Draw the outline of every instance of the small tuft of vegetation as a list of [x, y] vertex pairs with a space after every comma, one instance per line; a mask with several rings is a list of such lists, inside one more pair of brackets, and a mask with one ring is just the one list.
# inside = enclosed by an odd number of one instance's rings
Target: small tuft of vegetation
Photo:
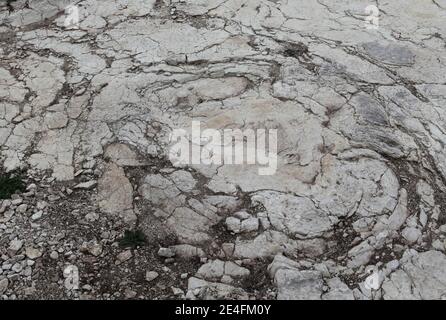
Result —
[[126, 248], [130, 247], [133, 248], [144, 245], [146, 242], [146, 238], [143, 232], [139, 230], [126, 230], [123, 237], [118, 240], [120, 246]]
[[15, 176], [11, 175], [0, 175], [0, 199], [8, 199], [10, 198], [12, 194], [19, 192], [24, 192], [26, 188], [26, 187], [21, 177], [16, 175]]

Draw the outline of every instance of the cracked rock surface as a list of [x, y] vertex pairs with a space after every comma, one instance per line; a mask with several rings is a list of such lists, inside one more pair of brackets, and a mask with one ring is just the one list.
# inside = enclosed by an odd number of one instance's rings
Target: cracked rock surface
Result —
[[[378, 29], [369, 29], [365, 24], [367, 1], [273, 0], [19, 0], [0, 4], [0, 175], [22, 177], [25, 188], [0, 200], [0, 299], [276, 299], [446, 299], [446, 23], [446, 1], [376, 0], [380, 12]], [[174, 129], [190, 129], [192, 121], [200, 121], [203, 128], [278, 129], [277, 170], [274, 175], [259, 175], [255, 167], [247, 165], [176, 165], [169, 160], [170, 135]], [[66, 27], [66, 7], [74, 5], [78, 8], [79, 25]], [[67, 266], [78, 271], [78, 287], [67, 286]]]

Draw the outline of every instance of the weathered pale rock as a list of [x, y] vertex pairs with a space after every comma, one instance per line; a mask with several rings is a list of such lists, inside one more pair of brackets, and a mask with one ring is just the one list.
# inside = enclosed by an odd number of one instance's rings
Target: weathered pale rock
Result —
[[147, 271], [145, 277], [146, 281], [150, 282], [156, 279], [157, 277], [158, 279], [159, 274], [157, 272], [153, 271]]
[[13, 255], [17, 253], [22, 247], [23, 245], [23, 241], [16, 238], [9, 243], [8, 252]]
[[299, 270], [295, 262], [280, 255], [277, 255], [269, 266], [268, 269], [270, 275], [273, 279], [278, 288], [277, 300], [320, 300], [323, 292], [323, 280], [320, 272], [308, 270]]
[[4, 278], [0, 280], [0, 294], [1, 294], [5, 293], [8, 288], [9, 284], [9, 280], [6, 278]]
[[377, 223], [375, 224], [374, 229], [377, 232], [384, 230], [396, 231], [400, 229], [406, 220], [408, 216], [407, 203], [407, 197], [408, 197], [406, 189], [401, 189], [399, 193], [399, 198], [398, 203], [395, 209], [391, 215], [387, 217], [383, 217], [379, 219]]
[[97, 257], [98, 256], [102, 253], [103, 249], [101, 244], [94, 240], [88, 242], [84, 242], [81, 246], [80, 250], [83, 252], [85, 252]]
[[63, 128], [67, 125], [68, 121], [68, 118], [64, 113], [60, 112], [52, 112], [47, 114], [44, 121], [45, 121], [46, 126], [50, 129], [58, 129]]
[[205, 279], [209, 280], [213, 280], [219, 279], [225, 275], [234, 278], [240, 278], [248, 276], [251, 273], [248, 269], [240, 266], [231, 261], [222, 261], [217, 259], [206, 263], [199, 268], [195, 276]]
[[131, 224], [135, 221], [136, 216], [133, 210], [133, 187], [125, 175], [124, 170], [114, 164], [109, 164], [103, 176], [98, 180], [98, 201], [100, 209], [105, 213], [122, 218], [126, 223]]
[[93, 180], [85, 182], [81, 183], [80, 183], [74, 186], [75, 189], [91, 189], [97, 185], [97, 181]]
[[26, 247], [25, 249], [25, 253], [28, 258], [31, 259], [36, 259], [42, 256], [42, 251], [39, 249], [38, 249], [31, 247]]
[[31, 220], [35, 221], [40, 219], [42, 217], [43, 213], [43, 211], [41, 210], [35, 213], [31, 216]]
[[359, 267], [368, 263], [374, 252], [374, 248], [371, 246], [367, 240], [366, 240], [354, 247], [348, 252], [348, 256], [350, 257], [348, 264], [349, 267], [354, 268]]
[[328, 278], [327, 283], [329, 287], [330, 288], [328, 292], [322, 295], [322, 299], [325, 300], [354, 300], [354, 298], [353, 291], [343, 282], [338, 278], [337, 277], [335, 278], [329, 279]]
[[249, 218], [247, 219], [242, 221], [241, 224], [240, 230], [243, 232], [250, 232], [257, 231], [259, 227], [259, 220], [256, 218]]
[[385, 44], [381, 42], [376, 41], [363, 44], [363, 48], [370, 57], [379, 62], [395, 65], [412, 65], [415, 61], [415, 55], [408, 47], [400, 45], [390, 42]]
[[322, 239], [315, 238], [317, 239], [312, 239], [296, 241], [296, 247], [298, 251], [304, 254], [309, 257], [317, 257], [322, 255], [326, 252], [327, 242]]
[[137, 154], [128, 146], [124, 144], [117, 143], [108, 146], [104, 152], [104, 158], [108, 158], [111, 161], [117, 165], [122, 167], [129, 166], [139, 166], [143, 164], [138, 160]]
[[172, 173], [169, 177], [173, 182], [176, 186], [177, 188], [183, 192], [188, 192], [192, 191], [195, 186], [196, 182], [190, 172], [182, 170], [180, 170]]
[[241, 228], [241, 221], [238, 219], [234, 217], [229, 217], [227, 218], [226, 218], [225, 222], [228, 229], [229, 230], [235, 233], [239, 233]]
[[276, 229], [290, 235], [302, 237], [314, 237], [322, 234], [326, 231], [330, 230], [332, 223], [326, 213], [315, 207], [313, 202], [307, 198], [297, 197], [280, 193], [272, 192], [262, 192], [257, 194], [253, 197], [253, 201], [261, 203], [266, 208], [270, 222]]
[[179, 244], [181, 245], [170, 246], [169, 248], [174, 252], [176, 257], [188, 259], [197, 257], [201, 258], [206, 256], [206, 254], [201, 248], [192, 246], [187, 244]]
[[246, 219], [251, 218], [251, 215], [245, 211], [239, 211], [235, 213], [234, 212], [233, 216], [241, 220], [245, 220]]
[[[150, 201], [156, 205], [162, 205], [167, 202], [171, 201], [173, 205], [177, 203], [179, 204], [183, 203], [184, 199], [179, 196], [181, 192], [175, 185], [172, 181], [166, 178], [160, 174], [152, 175], [152, 174], [146, 176], [139, 190], [140, 194], [146, 199]], [[172, 210], [169, 205], [170, 203], [165, 204], [165, 205], [169, 211]]]
[[234, 194], [237, 190], [235, 186], [233, 184], [229, 183], [219, 176], [214, 176], [213, 178], [206, 186], [214, 192], [222, 192], [226, 194]]
[[209, 229], [219, 221], [220, 217], [214, 213], [209, 212], [208, 216], [204, 216], [186, 207], [180, 207], [175, 209], [171, 216], [166, 221], [167, 225], [175, 232], [180, 240], [184, 243], [195, 245], [210, 240]]
[[175, 256], [175, 252], [170, 248], [160, 248], [158, 251], [158, 255], [162, 257], [169, 258], [173, 257]]
[[411, 244], [417, 242], [417, 241], [421, 236], [421, 232], [418, 228], [412, 227], [407, 227], [402, 230], [402, 235], [407, 242]]
[[442, 253], [438, 251], [430, 251], [419, 253], [415, 251], [407, 251], [403, 257], [400, 268], [391, 274], [384, 282], [382, 286], [384, 299], [421, 299], [425, 300], [436, 299], [444, 299], [446, 296], [446, 277], [445, 273], [446, 260], [446, 256]]
[[241, 278], [246, 277], [250, 275], [250, 273], [249, 269], [242, 267], [231, 261], [226, 261], [224, 268], [224, 274], [233, 278]]
[[52, 251], [49, 256], [50, 256], [51, 259], [56, 260], [59, 258], [59, 253], [56, 251]]
[[221, 283], [211, 282], [193, 277], [188, 279], [188, 292], [192, 292], [195, 296], [205, 300], [214, 299], [247, 299], [248, 295], [243, 289], [239, 288], [229, 285]]
[[231, 211], [235, 210], [240, 203], [240, 201], [237, 197], [231, 196], [207, 196], [203, 201], [204, 203], [208, 203], [216, 207], [225, 211], [231, 212]]
[[16, 212], [17, 212], [22, 214], [26, 212], [28, 208], [28, 205], [26, 204], [22, 204], [18, 206], [16, 210]]
[[211, 280], [212, 279], [220, 278], [223, 276], [224, 272], [225, 262], [220, 260], [213, 260], [201, 266], [198, 270], [196, 274], [198, 277]]
[[239, 240], [234, 243], [234, 248], [229, 254], [235, 258], [247, 258], [251, 259], [260, 258], [272, 257], [280, 253], [293, 252], [297, 247], [297, 243], [280, 232], [270, 230], [262, 233], [252, 240]]
[[130, 259], [133, 255], [131, 250], [126, 250], [122, 252], [120, 252], [117, 256], [118, 263], [119, 262], [124, 262]]

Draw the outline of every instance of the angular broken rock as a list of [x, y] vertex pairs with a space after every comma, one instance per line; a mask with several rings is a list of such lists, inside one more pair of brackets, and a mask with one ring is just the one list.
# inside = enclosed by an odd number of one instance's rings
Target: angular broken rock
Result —
[[131, 250], [127, 250], [122, 252], [117, 255], [117, 259], [119, 263], [124, 262], [128, 260], [132, 257], [132, 252]]
[[173, 181], [176, 187], [183, 192], [188, 192], [192, 191], [196, 184], [196, 182], [191, 173], [187, 171], [181, 170], [177, 171], [174, 171], [174, 172], [170, 174], [169, 178]]
[[283, 233], [272, 230], [267, 230], [253, 239], [237, 239], [235, 243], [230, 245], [233, 249], [229, 250], [229, 245], [225, 246], [227, 254], [235, 258], [242, 259], [246, 258], [251, 259], [273, 257], [280, 253], [294, 252], [297, 247], [297, 242], [294, 240], [289, 238], [285, 235]]
[[233, 232], [234, 233], [239, 233], [240, 231], [241, 226], [241, 222], [238, 218], [232, 217], [228, 217], [225, 222], [228, 230]]
[[359, 244], [351, 249], [348, 253], [348, 257], [349, 255], [350, 259], [348, 262], [348, 266], [351, 268], [355, 268], [360, 266], [365, 265], [368, 263], [374, 252], [374, 248], [369, 244], [368, 240], [365, 240]]
[[170, 248], [161, 248], [158, 250], [158, 254], [160, 257], [171, 258], [175, 256], [175, 252]]
[[102, 252], [103, 251], [102, 246], [101, 244], [94, 240], [88, 242], [84, 242], [81, 246], [80, 251], [88, 253], [94, 256], [99, 256]]
[[320, 300], [323, 292], [323, 282], [321, 272], [312, 270], [299, 270], [297, 263], [281, 255], [277, 255], [269, 266], [268, 269], [270, 276], [274, 279], [274, 283], [276, 284], [278, 289], [277, 298], [279, 300]]
[[415, 299], [430, 300], [446, 299], [446, 255], [441, 252], [435, 250], [419, 253], [412, 249], [408, 249], [404, 254], [400, 262], [402, 266], [388, 276], [384, 281], [382, 285], [383, 295], [384, 299], [389, 300], [411, 300]]
[[412, 244], [418, 241], [422, 234], [420, 230], [418, 228], [412, 227], [407, 227], [403, 229], [401, 233], [405, 240], [410, 244]]
[[0, 294], [4, 294], [8, 288], [9, 282], [10, 281], [6, 278], [4, 278], [0, 280]]
[[31, 216], [31, 220], [35, 221], [41, 218], [43, 214], [43, 211], [39, 210], [41, 211], [39, 211], [35, 213]]
[[27, 211], [28, 205], [26, 204], [22, 204], [18, 206], [16, 210], [16, 212], [24, 214], [22, 213], [25, 213]]
[[96, 180], [91, 180], [86, 182], [80, 183], [74, 186], [74, 189], [84, 189], [86, 190], [91, 189], [96, 186], [97, 182]]
[[150, 282], [157, 278], [160, 275], [157, 272], [153, 271], [147, 271], [145, 277], [146, 281]]
[[[27, 181], [37, 183], [29, 194], [0, 205], [1, 261], [0, 279], [8, 279], [12, 298], [20, 298], [30, 290], [28, 262], [38, 253], [17, 248], [8, 250], [9, 241], [19, 236], [29, 246], [45, 250], [54, 258], [76, 258], [76, 249], [66, 241], [82, 243], [91, 239], [85, 235], [110, 231], [103, 244], [111, 242], [122, 223], [111, 216], [133, 221], [136, 215], [153, 227], [154, 238], [174, 237], [182, 247], [171, 248], [177, 257], [199, 257], [226, 261], [218, 282], [240, 283], [225, 273], [230, 260], [240, 267], [238, 260], [263, 258], [270, 259], [281, 253], [289, 257], [300, 256], [297, 266], [289, 262], [274, 275], [279, 286], [279, 295], [299, 296], [308, 283], [317, 284], [307, 292], [319, 294], [317, 270], [324, 278], [323, 299], [352, 298], [343, 279], [348, 278], [356, 298], [415, 298], [444, 298], [444, 246], [445, 236], [443, 195], [446, 189], [446, 102], [444, 29], [445, 1], [385, 1], [385, 32], [367, 32], [358, 19], [340, 18], [344, 12], [357, 13], [365, 8], [350, 1], [242, 1], [187, 1], [183, 0], [79, 1], [86, 13], [77, 30], [59, 32], [64, 23], [63, 9], [70, 0], [13, 1], [14, 12], [8, 13], [2, 8], [0, 86], [0, 160], [5, 172], [27, 167]], [[167, 157], [172, 130], [183, 128], [188, 130], [193, 120], [200, 120], [203, 129], [269, 130], [277, 128], [277, 169], [273, 175], [261, 176], [253, 165], [174, 164]], [[383, 287], [370, 294], [362, 288], [365, 267], [395, 259], [387, 271]], [[78, 180], [82, 198], [60, 189], [48, 176], [61, 180], [98, 175], [105, 168], [98, 193], [83, 190], [95, 189], [95, 181]], [[67, 239], [53, 239], [53, 228], [62, 229], [68, 216], [82, 223], [81, 228], [64, 228]], [[39, 284], [49, 268], [38, 261], [32, 280]], [[146, 293], [130, 284], [119, 290], [129, 296]], [[202, 297], [214, 289], [230, 291], [227, 287], [206, 282]], [[51, 203], [51, 208], [35, 207], [35, 203], [44, 199]], [[228, 217], [238, 218], [227, 223], [227, 231], [218, 222]], [[105, 298], [96, 287], [88, 292], [93, 297]], [[135, 187], [144, 201], [132, 202]], [[417, 252], [400, 257], [407, 248], [417, 248]], [[107, 263], [108, 258], [84, 259]], [[96, 206], [103, 214], [95, 218]], [[135, 180], [128, 180], [127, 167]], [[181, 17], [168, 16], [177, 10]], [[77, 233], [82, 227], [94, 229]]]
[[25, 248], [25, 253], [28, 258], [32, 260], [33, 260], [42, 256], [42, 251], [38, 249], [32, 247], [29, 247]]
[[239, 266], [239, 265], [231, 261], [226, 261], [224, 265], [224, 275], [229, 276], [233, 278], [241, 278], [248, 277], [250, 274], [250, 270], [244, 267]]
[[211, 239], [210, 232], [211, 227], [217, 223], [220, 218], [218, 215], [210, 211], [207, 212], [207, 217], [187, 207], [178, 207], [166, 221], [166, 223], [172, 231], [173, 230], [181, 242], [193, 245], [199, 245]]
[[108, 159], [112, 162], [122, 167], [129, 166], [139, 166], [142, 164], [137, 160], [137, 155], [129, 146], [119, 143], [109, 145], [106, 149], [104, 153], [104, 158]]
[[242, 221], [241, 224], [241, 231], [244, 232], [250, 232], [257, 231], [259, 227], [259, 222], [258, 218], [249, 218], [247, 219]]
[[174, 287], [171, 287], [171, 289], [173, 293], [175, 296], [184, 295], [184, 291], [182, 289]]
[[317, 208], [311, 200], [307, 198], [294, 196], [292, 195], [269, 191], [257, 192], [253, 197], [254, 203], [262, 204], [267, 210], [268, 217], [272, 225], [278, 230], [287, 234], [294, 235], [298, 235], [301, 237], [314, 237], [322, 234], [330, 229], [333, 223], [327, 215], [327, 213]]
[[123, 169], [112, 163], [112, 164], [107, 165], [105, 172], [98, 182], [98, 196], [99, 206], [102, 212], [122, 218], [127, 224], [132, 224], [136, 221], [136, 216], [133, 210], [133, 188], [130, 182], [126, 176]]
[[9, 243], [8, 252], [13, 255], [17, 253], [22, 247], [23, 246], [23, 242], [22, 240], [14, 239]]
[[241, 220], [245, 220], [246, 219], [251, 218], [251, 215], [245, 211], [239, 211], [235, 213], [234, 212], [233, 216]]
[[201, 248], [186, 244], [182, 244], [178, 245], [170, 246], [169, 249], [171, 249], [177, 257], [187, 259], [196, 257], [201, 258], [206, 256], [205, 252], [201, 249]]
[[249, 296], [243, 289], [239, 288], [229, 285], [215, 282], [211, 282], [193, 277], [188, 279], [188, 294], [200, 299], [206, 300], [223, 299], [246, 300]]
[[197, 277], [202, 278], [208, 280], [217, 280], [221, 278], [225, 275], [234, 278], [240, 278], [244, 277], [249, 276], [250, 272], [248, 269], [240, 266], [231, 261], [223, 261], [218, 259], [216, 260], [210, 261], [203, 265], [199, 268], [196, 274]]
[[354, 300], [354, 297], [353, 292], [340, 278], [336, 277], [336, 278], [329, 279], [328, 278], [327, 283], [329, 287], [329, 291], [327, 293], [323, 294], [322, 299], [325, 300]]

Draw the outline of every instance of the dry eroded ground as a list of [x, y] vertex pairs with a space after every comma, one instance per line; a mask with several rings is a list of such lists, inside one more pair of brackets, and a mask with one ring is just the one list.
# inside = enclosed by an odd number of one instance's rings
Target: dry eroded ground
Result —
[[[0, 202], [0, 297], [4, 299], [31, 298], [177, 298], [382, 299], [446, 299], [446, 46], [446, 0], [383, 0], [376, 1], [281, 0], [16, 0], [8, 5], [2, 0], [0, 11], [0, 160], [3, 174], [21, 171], [28, 189]], [[192, 120], [199, 120], [207, 128], [276, 128], [279, 134], [277, 174], [261, 177], [253, 166], [173, 166], [166, 155], [170, 130], [190, 127]], [[125, 230], [141, 230], [146, 236], [145, 243], [135, 248], [124, 248], [118, 244]], [[69, 265], [79, 268], [80, 288], [71, 291], [65, 287], [63, 270]], [[64, 8], [71, 4], [79, 7], [79, 29], [64, 28]], [[379, 29], [366, 29], [364, 9], [371, 4], [380, 7]], [[364, 280], [371, 274], [377, 275], [371, 289]]]

